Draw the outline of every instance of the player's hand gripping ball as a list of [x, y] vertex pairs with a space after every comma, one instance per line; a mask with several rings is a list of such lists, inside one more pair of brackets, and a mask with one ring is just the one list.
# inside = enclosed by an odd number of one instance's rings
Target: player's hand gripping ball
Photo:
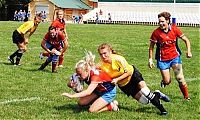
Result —
[[73, 91], [78, 93], [79, 92], [83, 91], [83, 81], [81, 81], [79, 76], [75, 73], [71, 76], [71, 82], [73, 85], [72, 84], [73, 88], [72, 86]]

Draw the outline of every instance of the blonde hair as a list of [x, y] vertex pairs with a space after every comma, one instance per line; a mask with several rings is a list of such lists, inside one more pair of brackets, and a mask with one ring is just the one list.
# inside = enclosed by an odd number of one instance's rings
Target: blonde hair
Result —
[[78, 61], [75, 66], [75, 69], [80, 68], [84, 70], [88, 70], [95, 66], [95, 55], [91, 53], [93, 52], [85, 50], [85, 57], [83, 57], [83, 59]]
[[94, 66], [95, 64], [95, 55], [91, 53], [93, 52], [85, 50], [85, 55], [84, 59], [89, 66]]
[[76, 63], [75, 68], [76, 69], [80, 68], [83, 69], [85, 71], [87, 68], [87, 62], [86, 64], [85, 60], [80, 60]]

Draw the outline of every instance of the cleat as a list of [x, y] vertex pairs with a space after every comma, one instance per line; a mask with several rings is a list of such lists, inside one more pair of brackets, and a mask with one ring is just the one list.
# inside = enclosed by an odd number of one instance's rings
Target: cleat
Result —
[[15, 66], [21, 66], [20, 61], [16, 61]]
[[59, 68], [63, 68], [65, 66], [61, 65], [58, 65]]
[[158, 107], [161, 113], [159, 114], [162, 115], [167, 115], [168, 113], [165, 109], [163, 105], [161, 103], [159, 107]]
[[42, 51], [39, 56], [40, 59], [43, 59], [44, 57]]
[[183, 98], [186, 100], [190, 101], [191, 100], [188, 96], [187, 98]]
[[112, 111], [119, 111], [118, 102], [119, 101], [115, 100], [114, 101], [110, 103], [112, 107]]
[[163, 81], [161, 81], [160, 85], [162, 88], [166, 88], [164, 87], [166, 86]]
[[21, 66], [21, 64], [16, 64], [13, 66]]
[[166, 102], [170, 102], [170, 98], [166, 95], [158, 90], [155, 90], [155, 92], [159, 94], [160, 98], [161, 99]]
[[14, 65], [14, 59], [9, 56], [8, 57], [8, 62], [9, 60], [11, 64]]
[[165, 112], [161, 112], [160, 115], [164, 115], [163, 116], [168, 114], [168, 112], [166, 110]]
[[53, 73], [58, 73], [58, 71], [56, 70], [54, 71], [51, 72]]

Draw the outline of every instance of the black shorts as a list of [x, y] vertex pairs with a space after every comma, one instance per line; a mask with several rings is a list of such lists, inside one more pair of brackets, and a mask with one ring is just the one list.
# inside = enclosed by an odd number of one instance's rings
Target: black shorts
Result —
[[137, 70], [133, 65], [134, 71], [132, 75], [131, 80], [130, 79], [129, 83], [122, 87], [119, 86], [119, 87], [127, 96], [131, 96], [130, 95], [134, 98], [134, 97], [140, 90], [139, 86], [138, 88], [138, 83], [142, 81], [144, 81], [144, 80], [141, 73], [140, 74], [139, 70]]
[[12, 37], [13, 43], [18, 44], [24, 42], [24, 39], [21, 35], [16, 29], [13, 33]]

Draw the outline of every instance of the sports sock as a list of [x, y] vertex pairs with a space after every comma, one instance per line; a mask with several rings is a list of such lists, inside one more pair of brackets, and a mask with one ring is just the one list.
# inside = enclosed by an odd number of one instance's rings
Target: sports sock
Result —
[[52, 71], [53, 73], [58, 71], [56, 71], [57, 63], [58, 62], [52, 62]]
[[23, 52], [22, 52], [19, 50], [18, 49], [16, 60], [16, 64], [17, 66], [20, 62], [21, 58], [23, 54]]
[[109, 104], [106, 106], [109, 111], [112, 111], [112, 106], [113, 105]]
[[10, 54], [10, 58], [14, 58], [17, 54], [19, 50], [16, 50], [11, 56]]
[[38, 70], [43, 70], [50, 62], [49, 63], [46, 59], [45, 63], [42, 64]]
[[64, 56], [62, 55], [60, 55], [59, 58], [59, 64], [57, 65], [62, 65], [64, 60]]
[[179, 85], [179, 87], [181, 91], [184, 96], [185, 99], [188, 99], [189, 97], [188, 89], [187, 84], [183, 85]]
[[149, 89], [148, 87], [145, 87], [141, 89], [142, 94], [148, 98], [154, 106], [160, 110], [161, 114], [167, 112], [164, 108], [159, 99], [160, 99], [160, 95], [155, 92], [156, 93], [152, 93]]

